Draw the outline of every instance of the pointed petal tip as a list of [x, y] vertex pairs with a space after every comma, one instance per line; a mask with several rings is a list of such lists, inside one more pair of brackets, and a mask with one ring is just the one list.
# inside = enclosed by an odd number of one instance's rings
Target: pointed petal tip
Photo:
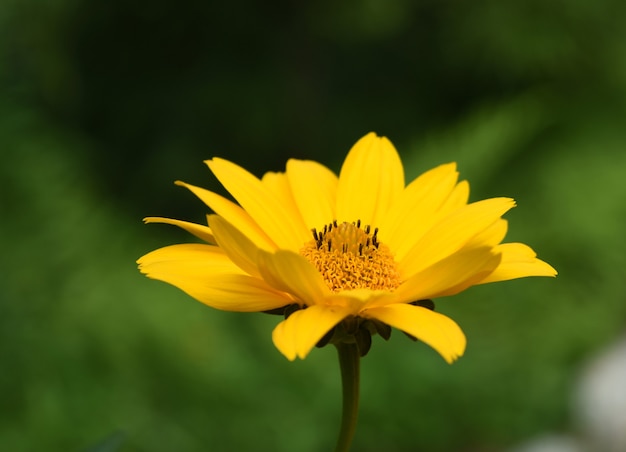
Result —
[[547, 262], [543, 260], [536, 258], [534, 260], [536, 265], [542, 269], [541, 274], [536, 275], [539, 276], [543, 276], [555, 278], [557, 275], [558, 277], [558, 271], [551, 265]]

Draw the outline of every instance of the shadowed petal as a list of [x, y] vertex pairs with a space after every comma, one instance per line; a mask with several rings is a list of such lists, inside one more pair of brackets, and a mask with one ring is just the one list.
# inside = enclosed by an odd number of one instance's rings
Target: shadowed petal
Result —
[[448, 363], [452, 363], [464, 353], [466, 345], [466, 338], [459, 326], [451, 319], [446, 316], [422, 307], [405, 304], [397, 304], [366, 310], [364, 316], [376, 319], [401, 330], [415, 337], [435, 349]]
[[273, 289], [262, 280], [247, 275], [229, 274], [222, 275], [212, 274], [192, 285], [187, 277], [179, 280], [172, 279], [167, 282], [181, 289], [197, 300], [211, 307], [221, 310], [243, 312], [260, 312], [279, 308], [293, 303], [293, 299], [287, 295]]
[[481, 280], [478, 284], [488, 283], [513, 279], [532, 276], [542, 276], [553, 277], [557, 275], [557, 271], [547, 263], [541, 260], [536, 258], [536, 254], [531, 248], [524, 244], [520, 243], [506, 243], [495, 246], [494, 251], [502, 253], [502, 260], [499, 266], [490, 274], [485, 278]]
[[360, 219], [363, 224], [368, 224], [375, 226], [380, 223], [392, 203], [402, 192], [404, 188], [404, 173], [400, 157], [391, 142], [386, 137], [377, 137], [374, 133], [370, 133], [358, 141], [352, 148], [346, 158], [340, 173], [337, 191], [337, 220], [352, 222]]
[[307, 305], [324, 304], [324, 297], [330, 292], [321, 275], [304, 257], [287, 250], [274, 253], [263, 252], [259, 252], [258, 259], [258, 268], [264, 280], [271, 286], [281, 291], [287, 292], [295, 296], [298, 300]]
[[217, 243], [234, 263], [244, 271], [250, 275], [260, 277], [260, 274], [257, 267], [257, 257], [260, 249], [249, 239], [220, 216], [216, 215], [209, 215], [208, 220], [214, 232]]
[[278, 325], [274, 330], [272, 336], [275, 345], [283, 355], [292, 361], [297, 357], [304, 359], [320, 339], [331, 329], [351, 313], [349, 308], [334, 306], [315, 305], [305, 309], [296, 311]]
[[160, 217], [147, 217], [142, 220], [146, 223], [163, 223], [177, 226], [206, 242], [215, 245], [216, 243], [213, 233], [209, 227], [194, 223], [178, 220]]

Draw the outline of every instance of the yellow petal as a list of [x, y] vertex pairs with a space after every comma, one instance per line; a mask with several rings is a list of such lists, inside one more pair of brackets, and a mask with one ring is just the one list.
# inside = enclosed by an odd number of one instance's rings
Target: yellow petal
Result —
[[194, 298], [214, 308], [231, 311], [254, 312], [274, 309], [294, 302], [290, 297], [269, 287], [264, 281], [242, 274], [240, 269], [217, 247], [208, 245], [192, 244], [170, 246], [153, 251], [138, 260], [140, 270], [150, 278], [166, 282], [182, 290]]
[[248, 213], [244, 211], [241, 207], [221, 196], [208, 190], [179, 181], [175, 184], [187, 188], [211, 209], [240, 231], [260, 248], [268, 251], [276, 249], [276, 244], [261, 230]]
[[381, 219], [381, 223], [376, 225], [379, 229], [379, 237], [382, 242], [388, 245], [395, 254], [396, 259], [400, 260], [435, 222], [437, 218], [434, 214], [440, 208], [442, 204], [450, 195], [456, 184], [458, 174], [455, 163], [449, 163], [437, 167], [424, 173], [408, 185], [391, 207], [388, 213]]
[[[483, 279], [497, 267], [501, 258], [499, 254], [495, 254], [490, 248], [479, 248], [455, 253], [416, 274], [403, 283], [393, 293], [395, 303], [403, 303], [451, 295], [459, 292]], [[389, 298], [383, 298], [368, 303], [367, 307], [381, 306], [389, 302]]]
[[404, 174], [400, 157], [391, 142], [386, 137], [377, 137], [373, 132], [360, 139], [352, 148], [345, 159], [340, 173], [337, 191], [337, 220], [352, 222], [360, 219], [363, 224], [369, 224], [374, 227], [382, 221], [392, 203], [402, 192], [404, 188]]
[[495, 222], [507, 211], [515, 205], [514, 201], [509, 198], [493, 198], [470, 204], [452, 213], [428, 231], [415, 245], [411, 250], [398, 264], [398, 269], [403, 279], [407, 279], [421, 270], [441, 260], [462, 248], [475, 236], [491, 226]]
[[405, 304], [397, 304], [366, 310], [364, 315], [378, 320], [406, 332], [435, 349], [448, 363], [452, 363], [464, 353], [466, 345], [466, 338], [459, 326], [450, 318], [422, 307]]
[[458, 183], [445, 201], [441, 206], [437, 212], [437, 216], [441, 218], [467, 205], [469, 197], [469, 193], [470, 189], [468, 181], [463, 180]]
[[[162, 273], [170, 272], [183, 275], [188, 271], [194, 271], [193, 276], [216, 272], [220, 273], [241, 272], [238, 268], [219, 247], [211, 245], [199, 244], [178, 244], [164, 247], [151, 252], [138, 259], [138, 263], [141, 271], [149, 276]], [[189, 265], [189, 269], [184, 267]]]
[[471, 239], [465, 246], [465, 248], [494, 247], [502, 242], [508, 230], [508, 222], [503, 219], [499, 219], [480, 233], [471, 238]]
[[255, 244], [239, 231], [218, 215], [209, 215], [209, 223], [215, 233], [215, 237], [219, 246], [234, 263], [245, 272], [252, 276], [260, 277], [257, 265], [257, 258], [259, 249]]
[[163, 223], [177, 226], [183, 229], [202, 240], [211, 244], [216, 244], [215, 238], [210, 228], [206, 226], [194, 223], [178, 220], [159, 217], [147, 217], [142, 220], [146, 223]]
[[268, 286], [264, 281], [251, 276], [234, 274], [227, 274], [223, 275], [212, 275], [191, 285], [187, 278], [182, 278], [178, 281], [167, 281], [183, 290], [197, 300], [211, 307], [222, 310], [241, 312], [260, 312], [279, 308], [293, 303], [292, 299], [285, 294], [275, 290]]
[[271, 286], [278, 290], [286, 292], [291, 294], [301, 302], [307, 305], [324, 304], [324, 297], [331, 292], [326, 285], [320, 273], [303, 257], [290, 251], [285, 250], [272, 253], [260, 251], [258, 257], [258, 268], [264, 280]]
[[337, 218], [335, 210], [338, 178], [334, 173], [324, 166], [316, 162], [291, 159], [287, 163], [286, 172], [295, 201], [306, 225], [310, 229], [315, 228], [319, 229]]
[[501, 244], [494, 248], [494, 251], [502, 253], [502, 260], [499, 266], [490, 274], [485, 278], [479, 282], [480, 284], [514, 279], [532, 276], [542, 276], [553, 277], [557, 275], [557, 271], [547, 263], [541, 260], [536, 258], [536, 254], [531, 248], [524, 244], [520, 243], [506, 243]]
[[269, 195], [278, 202], [281, 207], [292, 215], [292, 220], [294, 223], [298, 223], [298, 228], [304, 230], [309, 230], [306, 226], [294, 199], [290, 184], [286, 174], [285, 173], [271, 172], [266, 172], [261, 179], [262, 184], [267, 190]]
[[298, 214], [287, 206], [283, 206], [263, 182], [241, 167], [224, 159], [215, 158], [205, 162], [221, 183], [239, 203], [256, 223], [272, 240], [279, 248], [298, 251], [306, 241], [310, 239], [310, 232], [305, 226]]
[[336, 325], [351, 313], [348, 309], [335, 306], [330, 307], [328, 306], [316, 305], [305, 309], [296, 311], [278, 325], [274, 330], [272, 336], [274, 344], [283, 355], [292, 361], [297, 357], [304, 359], [321, 338]]

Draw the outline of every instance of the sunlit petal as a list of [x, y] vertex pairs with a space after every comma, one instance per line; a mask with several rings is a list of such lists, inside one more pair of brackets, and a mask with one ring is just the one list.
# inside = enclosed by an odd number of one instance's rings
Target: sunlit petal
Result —
[[468, 204], [470, 188], [467, 181], [463, 180], [458, 183], [436, 213], [438, 218], [443, 218], [456, 210], [460, 209]]
[[398, 154], [391, 142], [385, 137], [377, 137], [374, 133], [370, 133], [358, 141], [351, 149], [345, 160], [340, 173], [337, 191], [337, 220], [350, 222], [360, 220], [365, 224], [377, 225], [386, 214], [394, 200], [401, 194], [404, 188], [404, 171]]
[[396, 259], [400, 260], [432, 225], [438, 218], [434, 214], [448, 198], [455, 186], [458, 175], [455, 162], [441, 165], [423, 174], [409, 184], [393, 203], [389, 211], [376, 226], [380, 228], [380, 239], [389, 246], [396, 255]]
[[175, 184], [187, 188], [211, 209], [244, 234], [259, 247], [266, 250], [272, 250], [276, 249], [276, 245], [254, 221], [246, 211], [234, 203], [219, 195], [208, 190], [179, 181]]
[[[157, 249], [141, 257], [137, 262], [143, 271], [148, 266], [171, 262], [195, 262], [200, 263], [206, 266], [205, 270], [218, 271], [237, 271], [238, 268], [219, 247], [213, 245], [203, 244], [181, 244], [177, 245], [172, 245]], [[172, 271], [177, 270], [173, 268]]]
[[158, 249], [138, 259], [139, 269], [150, 278], [160, 280], [179, 288], [194, 298], [214, 308], [232, 311], [260, 311], [272, 309], [292, 303], [292, 299], [287, 295], [273, 289], [262, 280], [245, 275], [241, 271], [220, 248], [211, 245], [194, 244], [174, 245]]
[[[483, 279], [497, 267], [501, 259], [500, 255], [495, 253], [490, 248], [486, 247], [455, 253], [412, 276], [399, 287], [393, 294], [395, 298], [393, 302], [404, 303], [450, 295], [457, 293], [478, 281]], [[369, 302], [368, 307], [385, 305], [388, 299], [382, 299]]]
[[503, 219], [497, 220], [491, 225], [470, 239], [464, 247], [465, 248], [490, 247], [494, 247], [502, 242], [508, 230], [508, 222]]
[[294, 198], [289, 180], [285, 173], [271, 172], [266, 172], [261, 179], [262, 184], [267, 190], [268, 195], [278, 202], [278, 203], [290, 216], [295, 225], [296, 223], [299, 230], [307, 230], [307, 237], [310, 228], [307, 227], [304, 221]]
[[295, 214], [288, 206], [284, 206], [260, 180], [244, 169], [237, 165], [224, 159], [216, 158], [205, 162], [221, 183], [239, 203], [256, 223], [272, 240], [279, 248], [297, 251], [308, 238], [310, 232], [304, 225], [300, 216]]
[[493, 198], [470, 204], [454, 212], [428, 231], [399, 263], [399, 270], [404, 278], [408, 278], [412, 275], [459, 250], [475, 236], [491, 226], [495, 222], [507, 211], [515, 205], [513, 200], [509, 198]]
[[307, 227], [312, 228], [320, 228], [336, 218], [335, 204], [338, 180], [336, 175], [326, 167], [316, 162], [291, 159], [287, 162], [287, 175], [295, 201]]

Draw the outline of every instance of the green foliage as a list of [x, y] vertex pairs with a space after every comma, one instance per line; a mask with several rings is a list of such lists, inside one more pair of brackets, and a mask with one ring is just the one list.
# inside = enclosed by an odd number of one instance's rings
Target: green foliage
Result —
[[270, 336], [276, 317], [212, 311], [166, 285], [143, 278], [135, 269], [134, 259], [153, 248], [192, 239], [175, 229], [140, 224], [144, 215], [162, 215], [202, 222], [203, 206], [169, 182], [179, 179], [220, 190], [200, 161], [220, 154], [258, 173], [282, 169], [287, 157], [312, 158], [336, 169], [351, 144], [371, 129], [390, 137], [401, 152], [410, 178], [439, 163], [455, 160], [472, 187], [472, 199], [502, 195], [515, 197], [519, 206], [509, 213], [509, 240], [528, 243], [561, 272], [556, 280], [528, 280], [478, 287], [452, 299], [436, 300], [437, 309], [457, 319], [469, 338], [467, 355], [450, 367], [429, 348], [394, 332], [388, 344], [376, 337], [362, 368], [362, 404], [355, 451], [399, 450], [466, 451], [502, 448], [544, 431], [575, 429], [569, 418], [569, 397], [582, 363], [625, 329], [626, 207], [626, 73], [623, 18], [620, 1], [550, 3], [538, 1], [428, 2], [391, 1], [290, 3], [263, 7], [251, 1], [162, 3], [65, 1], [3, 2], [0, 9], [0, 147], [4, 163], [0, 167], [0, 335], [0, 443], [5, 450], [88, 451], [327, 450], [334, 441], [340, 414], [339, 374], [333, 349], [316, 350], [305, 362], [288, 363], [272, 346]]

